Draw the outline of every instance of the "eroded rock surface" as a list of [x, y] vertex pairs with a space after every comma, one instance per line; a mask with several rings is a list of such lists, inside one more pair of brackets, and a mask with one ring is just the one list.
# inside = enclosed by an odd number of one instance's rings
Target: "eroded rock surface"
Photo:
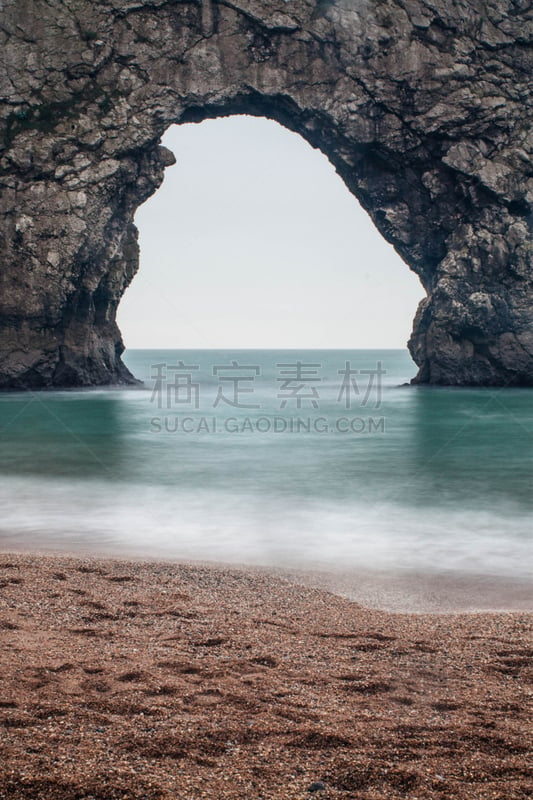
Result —
[[417, 312], [410, 348], [420, 369], [417, 380], [430, 383], [533, 385], [532, 239], [533, 147], [531, 89], [533, 69], [531, 3], [524, 0], [469, 2], [460, 0], [27, 0], [0, 1], [1, 118], [0, 151], [1, 270], [0, 279], [0, 387], [32, 387], [101, 384], [133, 380], [119, 358], [124, 347], [115, 320], [117, 305], [138, 267], [137, 235], [133, 222], [134, 210], [160, 185], [164, 170], [174, 157], [158, 143], [168, 125], [236, 113], [261, 114], [281, 122], [324, 151], [380, 230], [422, 280], [428, 295]]

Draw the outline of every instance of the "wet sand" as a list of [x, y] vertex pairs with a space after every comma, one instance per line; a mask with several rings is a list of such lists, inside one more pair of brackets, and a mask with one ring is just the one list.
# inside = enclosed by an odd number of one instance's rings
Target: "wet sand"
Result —
[[448, 613], [502, 611], [533, 612], [533, 580], [516, 576], [508, 577], [477, 574], [464, 574], [449, 572], [426, 573], [411, 571], [336, 569], [318, 568], [304, 571], [283, 569], [280, 573], [300, 583], [339, 594], [366, 607], [396, 612], [419, 613]]
[[297, 579], [260, 570], [73, 557], [4, 554], [0, 556], [0, 798], [50, 798], [78, 800], [237, 798], [244, 800], [280, 800], [310, 797], [361, 800], [455, 798], [519, 800], [533, 796], [531, 719], [533, 708], [532, 613], [410, 614], [372, 610], [326, 591], [299, 584]]

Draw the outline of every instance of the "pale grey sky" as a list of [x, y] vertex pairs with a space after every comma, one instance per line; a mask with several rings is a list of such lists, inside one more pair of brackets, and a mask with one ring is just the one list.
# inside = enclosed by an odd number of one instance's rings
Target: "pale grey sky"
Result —
[[172, 127], [164, 137], [164, 144], [176, 154], [177, 164], [167, 169], [163, 187], [138, 210], [135, 220], [140, 232], [141, 267], [119, 308], [119, 323], [128, 348], [382, 348], [405, 347], [417, 304], [424, 294], [418, 279], [379, 234], [324, 155], [298, 136], [270, 120], [240, 116]]

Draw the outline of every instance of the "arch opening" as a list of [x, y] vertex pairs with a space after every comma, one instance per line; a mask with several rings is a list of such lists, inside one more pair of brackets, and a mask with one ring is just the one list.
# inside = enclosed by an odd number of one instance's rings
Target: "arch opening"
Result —
[[177, 165], [167, 169], [162, 187], [138, 210], [135, 220], [140, 236], [140, 270], [119, 306], [118, 320], [127, 348], [405, 348], [416, 308], [424, 293], [416, 275], [408, 270], [392, 246], [385, 241], [323, 153], [274, 120], [256, 116], [235, 115], [170, 127], [162, 142], [176, 155]]

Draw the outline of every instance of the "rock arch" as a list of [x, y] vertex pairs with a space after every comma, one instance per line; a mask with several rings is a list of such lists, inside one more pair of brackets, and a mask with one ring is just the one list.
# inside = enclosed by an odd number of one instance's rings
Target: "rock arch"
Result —
[[531, 128], [532, 20], [526, 0], [487, 0], [474, 4], [456, 0], [64, 0], [4, 0], [0, 5], [1, 80], [0, 196], [2, 261], [0, 280], [0, 386], [17, 388], [115, 383], [132, 379], [119, 358], [124, 348], [115, 320], [116, 306], [138, 267], [137, 234], [132, 220], [136, 209], [160, 184], [173, 155], [158, 143], [169, 124], [239, 113], [267, 116], [296, 131], [325, 153], [386, 238], [421, 279], [428, 296], [419, 306], [409, 347], [419, 367], [419, 382], [464, 385], [533, 385], [532, 243], [533, 137]]

